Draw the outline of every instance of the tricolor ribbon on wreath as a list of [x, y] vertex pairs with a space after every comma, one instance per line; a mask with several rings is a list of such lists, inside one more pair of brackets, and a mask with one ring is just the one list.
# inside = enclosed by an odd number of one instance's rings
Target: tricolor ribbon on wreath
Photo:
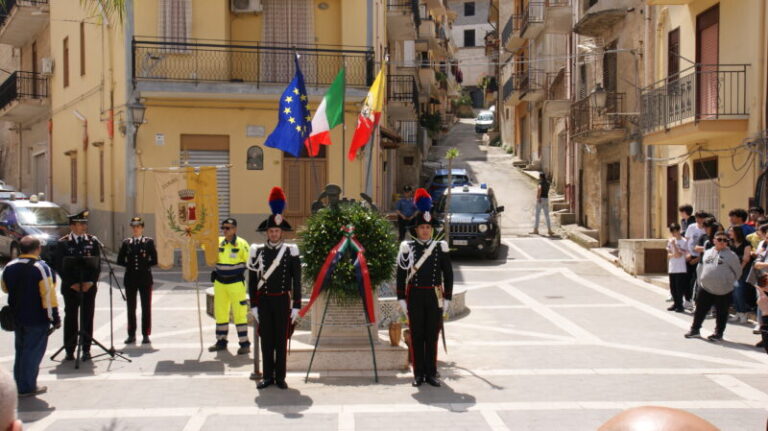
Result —
[[373, 302], [373, 293], [371, 283], [370, 275], [365, 254], [365, 250], [361, 243], [356, 239], [354, 226], [348, 225], [341, 229], [343, 233], [343, 237], [329, 252], [321, 269], [316, 277], [308, 304], [300, 310], [299, 316], [304, 317], [316, 300], [324, 287], [328, 285], [329, 280], [338, 264], [342, 259], [346, 251], [351, 247], [356, 254], [354, 264], [358, 290], [363, 303], [364, 309], [368, 323], [375, 323], [376, 320]]

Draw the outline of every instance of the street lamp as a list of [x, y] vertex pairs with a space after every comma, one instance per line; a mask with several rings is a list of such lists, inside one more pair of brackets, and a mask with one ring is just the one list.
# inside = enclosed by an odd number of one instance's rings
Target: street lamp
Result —
[[592, 107], [602, 111], [606, 106], [608, 94], [607, 93], [600, 83], [598, 83], [595, 88], [590, 95], [591, 99]]
[[136, 130], [144, 123], [144, 118], [146, 110], [146, 106], [140, 103], [139, 101], [128, 106], [131, 111], [132, 117], [132, 123]]

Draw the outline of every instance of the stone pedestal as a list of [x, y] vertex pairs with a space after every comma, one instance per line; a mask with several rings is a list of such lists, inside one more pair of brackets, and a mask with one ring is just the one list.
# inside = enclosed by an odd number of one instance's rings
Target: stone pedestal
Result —
[[[343, 300], [331, 297], [331, 301], [328, 306], [324, 324], [321, 335], [320, 330], [323, 316], [329, 296], [328, 292], [322, 292], [311, 309], [311, 342], [314, 343], [319, 333], [321, 337], [320, 345], [361, 345], [370, 346], [366, 320], [362, 300], [358, 298]], [[375, 294], [373, 300], [377, 323], [380, 318], [379, 299]], [[379, 341], [377, 329], [375, 325], [371, 329], [371, 335], [375, 344]]]

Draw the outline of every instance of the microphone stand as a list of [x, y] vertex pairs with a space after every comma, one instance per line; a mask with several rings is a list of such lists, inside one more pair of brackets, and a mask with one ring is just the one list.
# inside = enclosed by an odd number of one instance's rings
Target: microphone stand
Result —
[[105, 249], [102, 242], [96, 238], [96, 241], [99, 246], [100, 254], [106, 262], [109, 270], [109, 290], [110, 318], [110, 345], [109, 349], [101, 348], [106, 352], [101, 354], [93, 356], [93, 358], [108, 355], [112, 361], [117, 357], [118, 357], [130, 363], [132, 360], [123, 355], [123, 351], [117, 351], [114, 345], [114, 335], [113, 312], [113, 280], [117, 287], [124, 302], [126, 298], [115, 274], [114, 269], [106, 255]]

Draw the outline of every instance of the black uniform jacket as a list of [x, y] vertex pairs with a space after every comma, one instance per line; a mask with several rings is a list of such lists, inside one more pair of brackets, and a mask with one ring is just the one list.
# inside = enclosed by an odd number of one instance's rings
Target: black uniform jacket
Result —
[[117, 264], [126, 268], [125, 277], [126, 281], [152, 284], [153, 280], [152, 278], [151, 267], [157, 265], [158, 261], [156, 248], [153, 238], [142, 236], [138, 238], [133, 237], [124, 239], [121, 245], [118, 255]]
[[[99, 241], [94, 235], [86, 234], [82, 235], [82, 239], [80, 245], [76, 242], [74, 234], [71, 233], [59, 239], [54, 252], [54, 269], [58, 272], [62, 279], [62, 285], [68, 287], [75, 283], [79, 282], [80, 274], [71, 266], [64, 267], [65, 257], [100, 257], [100, 245]], [[99, 278], [101, 270], [100, 267], [83, 272], [82, 277], [82, 282], [91, 282], [95, 285]]]
[[445, 299], [452, 300], [453, 274], [448, 247], [446, 241], [440, 241], [433, 249], [431, 254], [410, 279], [406, 285], [406, 280], [412, 270], [411, 268], [418, 263], [433, 241], [424, 243], [416, 240], [402, 241], [398, 257], [397, 280], [397, 299], [406, 299], [406, 287], [411, 286], [420, 287], [443, 286], [443, 295]]
[[260, 295], [274, 295], [291, 293], [293, 308], [301, 308], [301, 265], [298, 247], [294, 244], [285, 244], [286, 249], [279, 265], [266, 281], [264, 285], [257, 291], [259, 279], [268, 271], [279, 252], [279, 247], [274, 248], [267, 245], [251, 245], [248, 265], [249, 271], [249, 292], [251, 307], [258, 307]]

